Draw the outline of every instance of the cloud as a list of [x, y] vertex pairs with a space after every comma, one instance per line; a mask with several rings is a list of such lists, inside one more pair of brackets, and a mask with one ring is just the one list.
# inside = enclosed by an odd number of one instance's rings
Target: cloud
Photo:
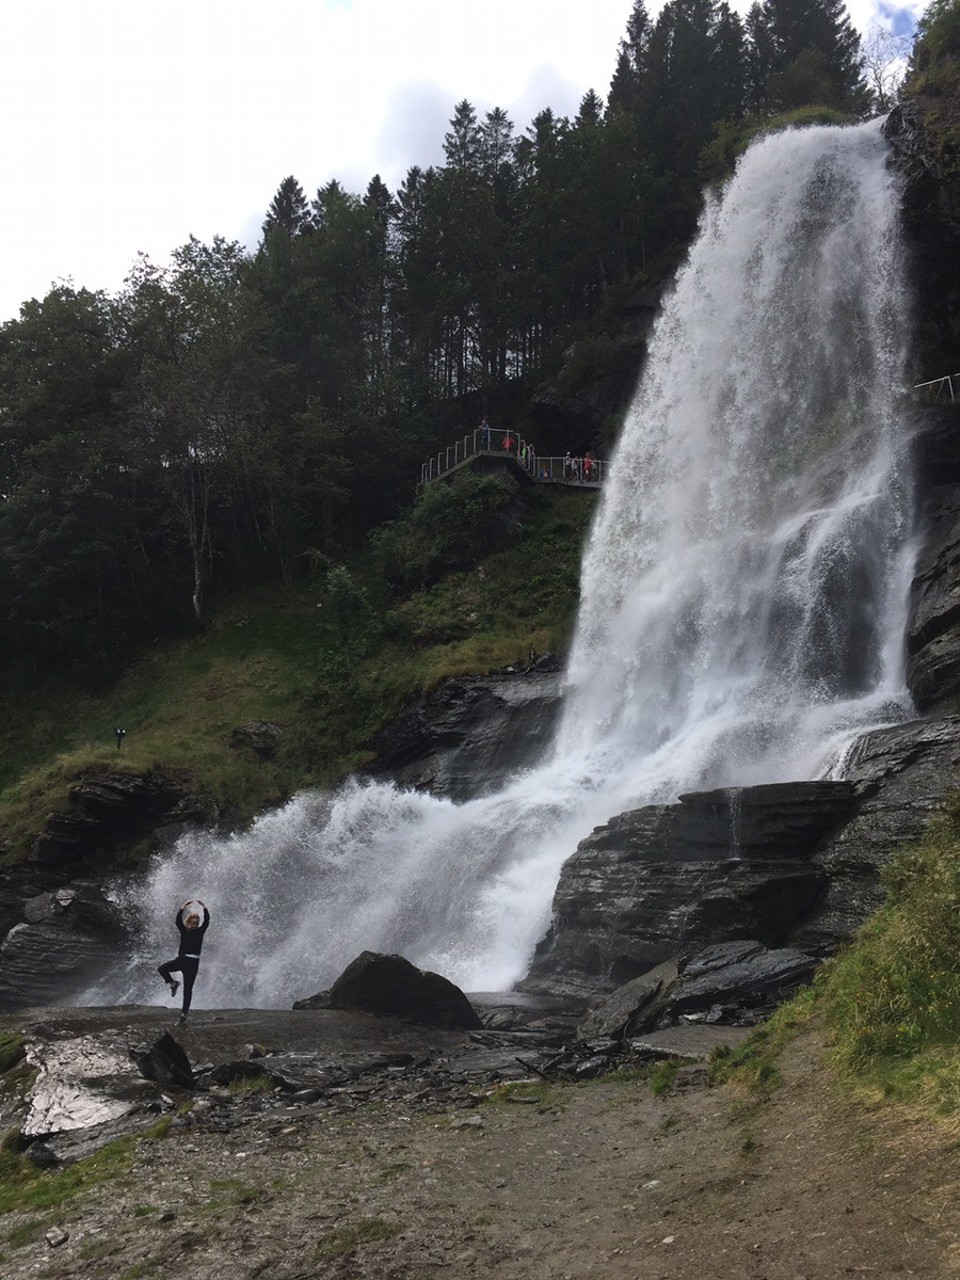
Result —
[[420, 81], [398, 85], [389, 93], [382, 125], [374, 145], [373, 152], [382, 178], [392, 190], [396, 190], [409, 168], [415, 165], [426, 168], [444, 161], [443, 138], [448, 129], [454, 106], [449, 93], [433, 82]]

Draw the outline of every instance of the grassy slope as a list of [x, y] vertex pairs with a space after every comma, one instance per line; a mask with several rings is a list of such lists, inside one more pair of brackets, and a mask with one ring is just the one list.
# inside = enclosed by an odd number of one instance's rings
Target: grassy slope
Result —
[[[121, 766], [136, 770], [183, 771], [194, 786], [245, 818], [305, 785], [333, 783], [364, 759], [369, 734], [393, 716], [405, 700], [450, 675], [490, 671], [522, 659], [533, 645], [539, 651], [564, 648], [576, 609], [580, 553], [595, 499], [593, 493], [538, 488], [526, 498], [527, 520], [511, 548], [488, 557], [472, 571], [453, 574], [399, 602], [391, 598], [367, 552], [349, 564], [355, 580], [366, 587], [383, 634], [380, 643], [361, 660], [332, 670], [324, 651], [322, 580], [237, 594], [215, 605], [204, 627], [191, 636], [161, 642], [134, 657], [117, 679], [93, 693], [59, 675], [30, 686], [12, 681], [0, 688], [0, 705], [6, 730], [0, 748], [0, 847], [5, 858], [21, 857], [49, 813], [66, 804], [69, 785], [86, 771]], [[270, 720], [285, 726], [284, 746], [275, 761], [265, 763], [228, 745], [231, 730], [252, 720]], [[120, 754], [116, 749], [115, 728], [128, 730]]]

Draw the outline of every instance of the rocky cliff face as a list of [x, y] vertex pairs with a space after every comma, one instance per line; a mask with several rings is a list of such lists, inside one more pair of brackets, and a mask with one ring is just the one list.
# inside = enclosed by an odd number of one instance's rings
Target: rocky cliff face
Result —
[[406, 707], [399, 717], [377, 735], [372, 744], [378, 756], [365, 771], [373, 777], [389, 777], [404, 787], [429, 790], [433, 794], [461, 801], [500, 788], [512, 774], [538, 760], [550, 742], [560, 708], [560, 663], [546, 654], [527, 671], [451, 679]]

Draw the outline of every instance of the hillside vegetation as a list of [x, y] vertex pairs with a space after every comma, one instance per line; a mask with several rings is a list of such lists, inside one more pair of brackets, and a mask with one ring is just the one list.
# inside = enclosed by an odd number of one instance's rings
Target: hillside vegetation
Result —
[[[7, 730], [0, 741], [0, 818], [5, 857], [21, 857], [49, 812], [64, 805], [70, 784], [85, 773], [116, 767], [181, 773], [187, 783], [242, 820], [304, 786], [334, 783], [366, 757], [366, 740], [410, 698], [447, 676], [490, 671], [526, 661], [531, 645], [539, 652], [565, 649], [578, 596], [579, 555], [596, 496], [589, 492], [541, 487], [522, 492], [514, 480], [468, 474], [429, 490], [408, 518], [383, 528], [375, 542], [345, 563], [320, 562], [307, 580], [252, 589], [219, 600], [207, 620], [188, 637], [162, 639], [138, 652], [117, 680], [81, 683], [55, 674], [27, 686], [8, 677], [1, 687]], [[267, 761], [229, 745], [233, 729], [261, 719], [284, 729], [277, 758]], [[116, 728], [127, 730], [119, 751]]]

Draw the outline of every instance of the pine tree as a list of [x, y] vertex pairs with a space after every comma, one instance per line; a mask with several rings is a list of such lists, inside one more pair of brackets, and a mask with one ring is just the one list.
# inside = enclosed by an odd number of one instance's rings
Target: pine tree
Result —
[[277, 231], [292, 239], [300, 235], [310, 227], [309, 207], [302, 188], [295, 178], [291, 174], [282, 181], [268, 209], [266, 217], [262, 225], [262, 233], [264, 242], [272, 232]]
[[765, 0], [764, 13], [772, 41], [772, 64], [767, 88], [772, 104], [776, 109], [789, 109], [808, 104], [826, 105], [841, 110], [861, 112], [868, 108], [870, 95], [863, 81], [859, 58], [859, 37], [851, 24], [842, 0]]

